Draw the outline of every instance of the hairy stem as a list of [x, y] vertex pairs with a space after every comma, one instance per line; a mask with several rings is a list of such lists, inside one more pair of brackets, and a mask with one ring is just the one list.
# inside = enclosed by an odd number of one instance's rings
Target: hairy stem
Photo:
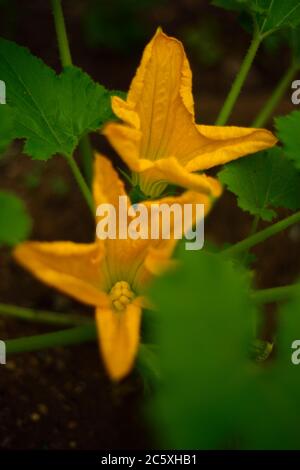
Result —
[[[260, 216], [258, 215], [256, 215], [253, 220], [252, 223], [249, 236], [250, 236], [254, 235], [257, 231], [260, 220]], [[246, 250], [244, 254], [243, 261], [243, 262], [247, 262], [246, 261], [248, 254], [248, 250]]]
[[59, 313], [57, 313], [41, 310], [34, 310], [27, 308], [6, 304], [0, 303], [0, 315], [10, 317], [15, 317], [26, 321], [30, 321], [40, 323], [56, 325], [80, 325], [89, 323], [92, 321], [89, 319], [79, 315]]
[[260, 304], [264, 304], [283, 301], [288, 300], [292, 297], [298, 292], [300, 291], [300, 287], [299, 284], [290, 285], [281, 287], [272, 288], [259, 290], [252, 293], [251, 297], [254, 302]]
[[252, 127], [258, 128], [266, 125], [272, 116], [274, 111], [279, 104], [282, 99], [287, 91], [289, 89], [294, 78], [299, 69], [299, 67], [293, 64], [288, 68], [288, 69], [275, 89], [273, 93], [254, 121]]
[[262, 242], [293, 225], [300, 222], [300, 211], [290, 216], [251, 236], [224, 250], [223, 253], [233, 256], [237, 255], [248, 250], [254, 246]]
[[[51, 0], [57, 39], [60, 56], [61, 63], [63, 67], [66, 67], [72, 65], [72, 59], [65, 23], [61, 2], [61, 0]], [[92, 180], [93, 172], [93, 153], [89, 137], [87, 134], [86, 136], [82, 137], [79, 143], [80, 152], [82, 156], [83, 162], [83, 168], [85, 176], [87, 183], [90, 188]]]
[[96, 332], [95, 324], [80, 326], [55, 332], [9, 340], [5, 341], [6, 349], [8, 355], [17, 353], [30, 352], [38, 350], [75, 344], [79, 344], [95, 340], [97, 335]]
[[63, 67], [67, 66], [72, 65], [72, 61], [70, 49], [66, 29], [61, 2], [60, 0], [51, 0], [52, 5], [52, 9], [58, 45], [60, 55], [60, 59]]
[[254, 235], [257, 231], [260, 220], [260, 215], [256, 215], [253, 220], [250, 232], [250, 233], [249, 237], [250, 236]]
[[93, 174], [93, 163], [94, 157], [92, 148], [89, 136], [85, 134], [81, 139], [79, 143], [79, 147], [80, 153], [82, 157], [83, 167], [83, 171], [85, 178], [86, 182], [90, 188], [92, 184]]
[[95, 206], [94, 208], [94, 203], [92, 195], [90, 190], [84, 178], [81, 173], [79, 168], [75, 160], [72, 156], [65, 155], [65, 159], [66, 158], [75, 178], [80, 189], [88, 205], [91, 210], [93, 215], [95, 215], [94, 213]]
[[[14, 354], [28, 352], [32, 352], [44, 349], [79, 344], [96, 341], [97, 337], [96, 325], [93, 323], [89, 325], [79, 326], [55, 332], [9, 340], [5, 341], [7, 356]], [[157, 368], [156, 359], [154, 354], [152, 345], [141, 344], [139, 349], [138, 360], [138, 364], [145, 371], [149, 370], [152, 376], [157, 379], [159, 375]]]
[[226, 125], [236, 103], [254, 60], [258, 49], [261, 43], [262, 39], [260, 35], [256, 33], [253, 37], [250, 47], [244, 59], [240, 69], [233, 83], [230, 91], [221, 110], [219, 115], [215, 124], [221, 126]]

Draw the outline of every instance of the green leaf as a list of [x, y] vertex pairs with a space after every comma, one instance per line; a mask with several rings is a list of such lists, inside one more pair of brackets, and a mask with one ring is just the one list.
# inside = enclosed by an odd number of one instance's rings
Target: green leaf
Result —
[[13, 134], [14, 116], [13, 110], [7, 105], [1, 103], [0, 108], [0, 153], [2, 153], [13, 138]]
[[281, 53], [282, 49], [287, 46], [291, 49], [292, 55], [291, 59], [295, 69], [300, 69], [300, 25], [295, 28], [280, 31], [276, 35], [272, 35], [267, 37], [264, 43], [265, 47], [268, 52], [271, 52], [274, 57]]
[[300, 111], [294, 111], [288, 115], [283, 117], [276, 118], [275, 121], [277, 132], [279, 138], [283, 144], [285, 153], [295, 164], [296, 168], [300, 169]]
[[300, 4], [299, 0], [221, 0], [214, 0], [213, 4], [220, 7], [231, 10], [242, 12], [246, 12], [252, 16], [260, 34], [264, 36], [284, 28], [294, 28], [300, 25]]
[[10, 192], [2, 191], [0, 193], [0, 245], [3, 244], [11, 246], [19, 243], [28, 237], [31, 229], [31, 220], [21, 199]]
[[102, 86], [96, 83], [86, 74], [76, 67], [67, 67], [60, 75], [56, 75], [54, 71], [33, 55], [26, 49], [12, 42], [0, 39], [0, 77], [6, 82], [7, 90], [7, 102], [15, 109], [15, 137], [26, 138], [25, 152], [34, 158], [45, 160], [57, 153], [71, 155], [77, 145], [80, 138], [89, 131], [93, 131], [101, 127], [106, 121], [114, 118], [110, 104], [110, 93]]
[[300, 173], [295, 169], [293, 165], [284, 155], [280, 148], [274, 148], [264, 152], [260, 152], [249, 157], [237, 160], [227, 165], [218, 175], [222, 183], [226, 185], [230, 191], [234, 193], [238, 199], [238, 204], [241, 209], [249, 212], [253, 215], [270, 222], [276, 215], [275, 209], [280, 208], [285, 208], [296, 210], [300, 207]]
[[[165, 447], [179, 449], [300, 449], [299, 422], [300, 365], [292, 364], [292, 355], [295, 351], [300, 360], [300, 288], [292, 301], [281, 308], [279, 328], [275, 345], [276, 352], [269, 361], [272, 344], [261, 341], [254, 341], [252, 336], [254, 311], [249, 300], [249, 279], [228, 260], [217, 254], [201, 252], [186, 252], [180, 251], [179, 258], [180, 264], [177, 270], [165, 275], [152, 286], [151, 297], [157, 310], [157, 325], [155, 329], [158, 346], [158, 356], [162, 379], [150, 409], [152, 421], [156, 426]], [[254, 362], [248, 359], [250, 345]], [[292, 344], [298, 339], [298, 353]]]
[[294, 28], [300, 24], [300, 4], [299, 0], [252, 0], [251, 5], [256, 12], [257, 16], [256, 16], [260, 31], [263, 34], [288, 27]]
[[151, 298], [157, 309], [157, 318], [158, 324], [156, 331], [164, 387], [158, 389], [158, 397], [154, 404], [154, 414], [157, 425], [164, 440], [164, 445], [179, 449], [212, 449], [229, 442], [234, 433], [236, 400], [239, 400], [239, 394], [245, 383], [248, 360], [248, 347], [252, 338], [253, 311], [248, 296], [249, 285], [246, 278], [233, 266], [232, 262], [224, 259], [219, 255], [202, 252], [187, 252], [182, 250], [179, 259], [181, 264], [179, 269], [166, 275], [156, 282], [151, 291]]

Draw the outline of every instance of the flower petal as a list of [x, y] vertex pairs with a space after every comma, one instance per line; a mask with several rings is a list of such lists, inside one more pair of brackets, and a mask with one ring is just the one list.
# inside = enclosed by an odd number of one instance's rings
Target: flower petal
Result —
[[186, 166], [187, 171], [194, 171], [206, 169], [216, 166], [259, 151], [265, 149], [272, 147], [277, 144], [277, 139], [270, 131], [263, 129], [246, 128], [230, 126], [226, 127], [197, 125], [197, 127], [201, 135], [209, 140], [207, 144], [202, 148], [198, 155], [190, 159]]
[[[172, 268], [176, 263], [175, 261], [170, 259], [178, 241], [172, 237], [170, 240], [162, 240], [157, 244], [153, 243], [149, 246], [147, 256], [145, 257], [144, 266], [149, 272], [155, 275], [159, 275], [166, 270]], [[200, 221], [196, 217], [196, 212], [195, 208], [196, 204], [200, 204], [204, 205], [204, 218], [210, 212], [213, 202], [212, 198], [207, 195], [192, 191], [186, 191], [181, 195], [162, 198], [158, 201], [145, 201], [145, 205], [149, 208], [154, 204], [166, 204], [171, 207], [174, 204], [179, 204], [182, 208], [187, 204], [192, 205], [193, 208], [191, 224], [182, 227], [182, 234], [184, 233], [184, 229], [189, 230]], [[174, 235], [174, 219], [172, 219], [171, 233]], [[161, 219], [160, 221], [160, 228], [161, 226]]]
[[111, 123], [106, 126], [103, 132], [107, 137], [114, 148], [121, 156], [132, 171], [141, 174], [139, 181], [140, 188], [146, 195], [157, 196], [153, 192], [151, 187], [158, 182], [170, 183], [197, 191], [209, 193], [217, 197], [221, 194], [221, 185], [215, 179], [202, 175], [193, 174], [189, 171], [174, 157], [160, 159], [153, 161], [143, 158], [139, 158], [138, 150], [141, 134], [138, 130], [119, 124]]
[[[201, 145], [205, 144], [207, 140], [198, 133], [194, 123], [194, 106], [192, 94], [192, 74], [182, 45], [177, 39], [166, 36], [162, 31], [158, 31], [146, 48], [139, 68], [130, 88], [126, 102], [117, 97], [113, 97], [112, 104], [115, 114], [134, 130], [142, 131], [134, 143], [138, 156], [145, 159], [154, 160], [168, 156], [174, 156], [183, 161]], [[110, 138], [110, 142], [114, 147], [114, 135], [105, 134]], [[120, 147], [121, 155], [125, 152]]]
[[[145, 194], [156, 198], [168, 183], [204, 192], [208, 180], [202, 176], [190, 174], [195, 171], [204, 170], [273, 146], [278, 142], [273, 134], [267, 130], [235, 127], [201, 126], [195, 124], [191, 87], [192, 75], [182, 44], [159, 29], [144, 51], [141, 63], [133, 80], [126, 101], [114, 96], [112, 102], [114, 111], [125, 123], [110, 123], [105, 127], [104, 132], [111, 144], [132, 170], [137, 173], [143, 173], [137, 180]], [[221, 191], [214, 186], [215, 191]]]
[[141, 138], [141, 132], [128, 126], [121, 124], [114, 123], [110, 123], [105, 126], [103, 130], [103, 134], [107, 137], [110, 143], [115, 150], [121, 157], [129, 167], [133, 171], [140, 171], [148, 168], [152, 165], [151, 161], [146, 159], [140, 158], [139, 151], [140, 142]]
[[215, 178], [209, 177], [203, 174], [198, 174], [187, 171], [185, 167], [180, 164], [176, 158], [171, 157], [169, 158], [163, 159], [153, 162], [152, 167], [140, 172], [140, 185], [145, 194], [152, 194], [150, 190], [147, 191], [147, 186], [150, 186], [157, 181], [162, 181], [203, 193], [218, 197], [222, 194], [222, 186]]
[[30, 242], [26, 242], [17, 246], [14, 252], [14, 257], [22, 266], [30, 271], [38, 279], [68, 295], [80, 301], [93, 306], [105, 305], [107, 301], [105, 294], [101, 290], [101, 286], [103, 282], [103, 277], [100, 266], [103, 255], [103, 248], [100, 243], [94, 244], [78, 244], [70, 242], [52, 242], [48, 243]]
[[118, 381], [125, 377], [131, 371], [138, 350], [140, 335], [141, 312], [142, 310], [140, 299], [138, 297], [121, 312], [116, 312], [109, 308], [98, 308], [96, 311], [96, 319], [100, 344], [100, 348], [105, 365], [109, 375], [113, 380]]
[[124, 184], [119, 177], [117, 173], [114, 169], [109, 159], [104, 156], [100, 154], [96, 154], [94, 164], [94, 169], [93, 192], [96, 207], [98, 207], [100, 204], [109, 203], [113, 205], [117, 208], [119, 203], [119, 196], [126, 196]]
[[[162, 32], [161, 28], [158, 28], [154, 36], [145, 49], [143, 53], [141, 63], [131, 84], [128, 95], [128, 102], [134, 106], [138, 105], [143, 100], [145, 83], [151, 74], [155, 72], [159, 73], [158, 83], [162, 77], [162, 82], [165, 82], [164, 75], [167, 70], [167, 76], [171, 78], [170, 70], [172, 70], [173, 80], [177, 87], [179, 81], [179, 90], [185, 105], [192, 115], [194, 112], [194, 103], [192, 93], [192, 74], [182, 43], [176, 39], [168, 36]], [[166, 64], [164, 70], [160, 69], [162, 63]], [[181, 60], [176, 63], [176, 58]], [[172, 59], [174, 60], [168, 63]]]
[[130, 102], [124, 100], [118, 96], [113, 96], [111, 100], [112, 109], [115, 115], [118, 117], [127, 124], [133, 127], [133, 128], [140, 129], [140, 120], [138, 115], [136, 111], [134, 111], [134, 107], [133, 104], [129, 103]]

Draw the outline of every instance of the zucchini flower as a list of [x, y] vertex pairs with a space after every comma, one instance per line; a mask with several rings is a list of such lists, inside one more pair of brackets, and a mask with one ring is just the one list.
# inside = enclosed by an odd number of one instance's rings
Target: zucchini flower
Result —
[[140, 65], [131, 84], [126, 101], [116, 96], [112, 97], [112, 109], [122, 123], [108, 123], [102, 131], [119, 155], [133, 172], [133, 181], [147, 197], [158, 197], [169, 183], [196, 191], [207, 192], [217, 196], [220, 192], [220, 186], [215, 179], [197, 173], [273, 146], [278, 142], [269, 130], [229, 126], [225, 127], [201, 125], [195, 124], [194, 105], [192, 90], [192, 73], [182, 43], [174, 38], [168, 36], [158, 29], [152, 40], [145, 48]]
[[[101, 355], [109, 375], [113, 380], [120, 380], [129, 373], [133, 366], [140, 342], [140, 329], [142, 310], [147, 303], [145, 291], [152, 278], [175, 263], [170, 259], [177, 242], [174, 236], [175, 224], [173, 220], [171, 236], [166, 240], [160, 231], [156, 239], [124, 237], [96, 239], [93, 243], [86, 244], [74, 243], [69, 241], [47, 242], [23, 242], [15, 248], [14, 257], [22, 266], [30, 271], [36, 278], [81, 302], [95, 307], [95, 314]], [[97, 155], [95, 161], [95, 167], [93, 187], [94, 198], [96, 207], [109, 204], [115, 209], [117, 224], [123, 224], [125, 220], [119, 220], [120, 204], [120, 197], [131, 205], [122, 183], [107, 157]], [[165, 204], [170, 206], [175, 203], [181, 206], [185, 204], [204, 204], [204, 215], [211, 209], [212, 198], [206, 194], [186, 190], [181, 196], [167, 197], [157, 201], [144, 201], [145, 208], [151, 208], [152, 204]], [[194, 218], [191, 222], [192, 226], [199, 221]], [[131, 221], [135, 218], [131, 216], [127, 221]]]

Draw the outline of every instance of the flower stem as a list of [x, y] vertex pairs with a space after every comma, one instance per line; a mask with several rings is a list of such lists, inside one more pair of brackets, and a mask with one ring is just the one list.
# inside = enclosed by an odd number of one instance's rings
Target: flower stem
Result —
[[245, 81], [247, 77], [251, 67], [256, 55], [258, 49], [261, 43], [262, 39], [261, 34], [255, 33], [252, 40], [250, 47], [244, 59], [240, 69], [233, 83], [230, 91], [221, 110], [219, 115], [215, 124], [221, 126], [225, 126], [233, 110], [235, 104], [240, 94]]
[[60, 55], [60, 59], [63, 67], [72, 65], [72, 60], [66, 29], [61, 2], [60, 0], [51, 0], [52, 6], [52, 10], [54, 18], [55, 27], [58, 45]]
[[[72, 59], [66, 28], [62, 7], [61, 0], [51, 0], [56, 33], [61, 63], [63, 67], [72, 66]], [[93, 172], [93, 153], [89, 137], [86, 135], [80, 139], [79, 146], [80, 152], [82, 156], [83, 162], [83, 168], [85, 176], [87, 183], [90, 188], [92, 180]]]
[[81, 156], [82, 156], [83, 170], [85, 176], [85, 180], [90, 188], [92, 184], [93, 174], [93, 158], [94, 160], [93, 152], [89, 136], [85, 135], [80, 139], [79, 144], [79, 148]]
[[269, 238], [284, 230], [292, 225], [300, 222], [300, 211], [286, 218], [247, 238], [228, 248], [223, 251], [227, 255], [234, 256], [238, 254], [248, 250], [254, 246], [258, 244], [263, 242]]
[[257, 128], [265, 126], [271, 117], [274, 111], [291, 85], [291, 81], [292, 82], [296, 74], [299, 69], [300, 68], [293, 63], [287, 70], [282, 79], [277, 86], [269, 99], [252, 124], [252, 128], [253, 127]]
[[94, 215], [94, 208], [95, 210], [93, 198], [90, 190], [86, 182], [81, 173], [75, 160], [72, 156], [65, 155], [65, 159], [66, 158], [75, 178], [80, 189], [87, 203], [91, 210], [93, 215]]
[[[260, 215], [257, 214], [254, 218], [252, 222], [252, 223], [249, 236], [250, 236], [254, 235], [257, 231], [260, 220]], [[248, 250], [246, 250], [244, 254], [243, 261], [246, 262], [248, 254]]]
[[[94, 322], [88, 325], [80, 326], [55, 332], [9, 340], [5, 341], [6, 348], [6, 352], [8, 356], [13, 354], [38, 351], [39, 350], [58, 347], [85, 343], [88, 342], [96, 341], [97, 337], [97, 332], [95, 323]], [[138, 360], [138, 365], [150, 374], [153, 378], [158, 379], [159, 375], [153, 349], [150, 345], [145, 345], [141, 344], [139, 349]]]
[[6, 304], [0, 303], [0, 315], [11, 317], [16, 317], [27, 321], [31, 321], [39, 323], [51, 324], [62, 325], [80, 325], [89, 323], [91, 320], [80, 315], [57, 313], [40, 310], [34, 310], [27, 308]]
[[259, 290], [252, 293], [251, 297], [254, 302], [260, 304], [264, 304], [283, 301], [289, 299], [295, 295], [297, 291], [300, 292], [300, 284], [291, 285], [273, 288]]
[[254, 218], [252, 224], [249, 237], [250, 236], [254, 235], [257, 231], [260, 220], [260, 215], [257, 214]]
[[38, 350], [45, 349], [52, 347], [58, 347], [67, 345], [78, 344], [95, 340], [97, 335], [95, 325], [94, 323], [90, 325], [79, 326], [55, 332], [9, 340], [5, 341], [7, 354], [9, 355], [24, 352], [30, 352]]

